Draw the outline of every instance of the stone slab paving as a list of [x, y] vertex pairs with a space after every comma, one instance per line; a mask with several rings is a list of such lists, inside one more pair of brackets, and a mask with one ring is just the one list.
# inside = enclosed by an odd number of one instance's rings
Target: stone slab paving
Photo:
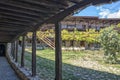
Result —
[[0, 57], [0, 80], [20, 80], [17, 76], [14, 71], [10, 66], [5, 57]]

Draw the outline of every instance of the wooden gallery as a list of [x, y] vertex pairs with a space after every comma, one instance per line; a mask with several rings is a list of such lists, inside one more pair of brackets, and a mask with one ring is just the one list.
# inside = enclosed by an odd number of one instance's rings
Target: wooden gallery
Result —
[[[62, 47], [63, 45], [62, 49], [65, 50], [72, 50], [72, 49], [76, 50], [85, 49], [99, 49], [100, 47], [100, 46], [99, 42], [95, 41], [97, 42], [92, 41], [94, 42], [87, 42], [86, 39], [80, 40], [76, 40], [75, 37], [77, 34], [74, 32], [77, 31], [79, 33], [81, 33], [81, 35], [78, 34], [78, 36], [80, 36], [85, 33], [90, 35], [90, 30], [94, 31], [91, 33], [94, 34], [92, 33], [97, 34], [101, 31], [101, 30], [107, 27], [108, 27], [112, 26], [117, 27], [118, 23], [120, 23], [120, 19], [114, 18], [107, 18], [109, 19], [94, 17], [96, 16], [70, 16], [66, 18], [62, 21], [61, 21], [59, 25], [61, 26], [62, 34], [62, 38], [66, 38], [68, 39], [62, 39]], [[43, 25], [40, 29], [37, 34], [38, 34], [37, 37], [38, 48], [41, 47], [39, 48], [43, 47], [42, 49], [46, 47], [49, 47], [53, 49], [55, 48], [55, 41], [54, 36], [55, 38], [54, 34], [55, 35], [54, 31], [55, 29], [55, 25], [53, 24], [47, 24], [47, 23]], [[28, 35], [27, 42], [28, 46], [30, 45], [31, 41], [31, 39], [32, 37]], [[65, 34], [63, 34], [64, 33], [65, 33], [66, 30], [69, 35], [64, 36]], [[67, 38], [68, 36], [71, 38]], [[87, 35], [86, 37], [88, 37]]]

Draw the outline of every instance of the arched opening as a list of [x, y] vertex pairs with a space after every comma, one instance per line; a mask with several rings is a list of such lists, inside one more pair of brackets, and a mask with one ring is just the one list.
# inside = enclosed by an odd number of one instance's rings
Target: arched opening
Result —
[[0, 57], [3, 56], [5, 56], [5, 45], [4, 44], [0, 44]]

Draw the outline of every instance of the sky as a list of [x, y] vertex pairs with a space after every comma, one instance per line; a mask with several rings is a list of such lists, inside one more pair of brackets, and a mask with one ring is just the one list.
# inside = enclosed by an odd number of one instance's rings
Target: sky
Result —
[[115, 2], [111, 4], [107, 4], [96, 6], [90, 6], [79, 12], [74, 15], [75, 16], [96, 16], [100, 18], [120, 18], [120, 1], [116, 2]]

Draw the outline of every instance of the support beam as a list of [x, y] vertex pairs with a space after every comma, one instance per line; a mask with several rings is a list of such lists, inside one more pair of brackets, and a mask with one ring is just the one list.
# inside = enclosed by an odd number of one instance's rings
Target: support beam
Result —
[[16, 17], [10, 16], [3, 14], [2, 13], [2, 17], [4, 17], [4, 19], [8, 20], [6, 19], [10, 20], [8, 19], [12, 20], [21, 21], [23, 21], [27, 23], [30, 23], [34, 21], [23, 19], [20, 18], [22, 17]]
[[[48, 18], [48, 19], [43, 20], [43, 22], [40, 21], [39, 23], [39, 20], [37, 24], [33, 26], [35, 28], [33, 29], [37, 29], [36, 30], [40, 28], [38, 27], [44, 23], [42, 22], [50, 23], [54, 23], [62, 20], [67, 16], [74, 12], [75, 11], [79, 9], [82, 10], [92, 3], [93, 1], [94, 3], [94, 0], [90, 0], [86, 2], [86, 0], [84, 0], [79, 3], [70, 7], [65, 10], [64, 10], [61, 12], [60, 12], [53, 16]], [[28, 29], [22, 33], [19, 33], [18, 36], [17, 35], [14, 39], [18, 38], [19, 36], [28, 32], [28, 30], [29, 32], [31, 28]], [[49, 0], [47, 0], [47, 1], [48, 1]], [[13, 13], [13, 12], [12, 11], [12, 13]], [[18, 13], [17, 12], [17, 14], [18, 14]]]
[[[40, 2], [33, 0], [35, 1], [31, 0], [20, 0], [26, 2], [34, 4], [33, 3], [36, 5], [39, 5], [41, 7], [45, 7], [46, 6], [48, 8], [53, 8], [51, 9], [56, 10], [56, 8], [54, 7], [60, 8], [64, 8], [66, 7], [61, 4], [56, 4], [56, 2], [52, 2], [49, 0], [41, 0]], [[36, 7], [35, 9], [37, 9]], [[49, 5], [48, 6], [48, 4], [49, 4]]]
[[[24, 0], [23, 1], [22, 0], [19, 3], [14, 1], [4, 0], [3, 2], [0, 2], [0, 4], [2, 4], [3, 6], [15, 7], [16, 9], [23, 9], [23, 10], [32, 11], [32, 12], [36, 12], [41, 14], [54, 13], [56, 9], [57, 6], [59, 7], [58, 5], [54, 6], [52, 4], [51, 6], [48, 6], [48, 4], [51, 4], [49, 3], [44, 6], [42, 6], [40, 5], [42, 3], [42, 1], [39, 2], [31, 2], [30, 0], [27, 1]], [[4, 1], [8, 2], [9, 1], [9, 3], [5, 3]], [[51, 8], [54, 10], [50, 11]], [[36, 3], [36, 4], [33, 4], [33, 3]], [[28, 4], [26, 4], [27, 2]], [[46, 7], [47, 5], [48, 7]], [[44, 4], [44, 3], [43, 3]], [[39, 6], [38, 5], [39, 5]], [[62, 8], [62, 7], [61, 8]]]
[[24, 59], [25, 47], [25, 35], [23, 35], [22, 38], [22, 48], [21, 61], [21, 67], [24, 67]]
[[[73, 13], [75, 12], [73, 11], [82, 10], [90, 5], [94, 0], [90, 0], [86, 1], [87, 0], [82, 0], [82, 1], [74, 5], [59, 13], [53, 16], [46, 21], [46, 23], [55, 23], [62, 20], [69, 15], [71, 15]], [[38, 23], [37, 25], [39, 25]], [[51, 19], [52, 19], [52, 20], [51, 21]]]
[[15, 56], [15, 62], [18, 62], [18, 40], [16, 40], [16, 47], [15, 51], [16, 49]]
[[[22, 14], [30, 15], [31, 16], [38, 17], [44, 19], [43, 16], [45, 17], [49, 15], [45, 15], [41, 14], [40, 16], [40, 13], [36, 13], [28, 10], [24, 10], [23, 8], [23, 10], [17, 9], [13, 7], [14, 8], [7, 8], [9, 7], [2, 4], [0, 4], [1, 5], [0, 10], [4, 10], [14, 12]], [[3, 6], [4, 6], [4, 7], [3, 8]]]
[[36, 31], [33, 31], [32, 40], [32, 75], [33, 77], [36, 76]]
[[[91, 3], [95, 0], [89, 0], [87, 3], [86, 0], [85, 0], [81, 1], [81, 2], [77, 4], [72, 6], [73, 7], [70, 7], [63, 11], [59, 13], [58, 13], [50, 18], [46, 20], [42, 21], [48, 23], [54, 23], [62, 20], [67, 16], [74, 12], [75, 11], [79, 9], [82, 10], [88, 6], [89, 4], [90, 6], [90, 2]], [[33, 25], [34, 29], [38, 30], [36, 29], [39, 29], [39, 26], [43, 24], [40, 20], [40, 23], [38, 20], [38, 22], [34, 27]], [[17, 35], [14, 39], [18, 38], [19, 36], [28, 32], [29, 31], [31, 30], [29, 29], [23, 32], [24, 33], [19, 33], [18, 36]]]
[[13, 56], [13, 59], [15, 59], [15, 42], [13, 42], [13, 47], [12, 45], [13, 49], [13, 54], [12, 52]]
[[13, 23], [1, 22], [0, 23], [1, 26], [6, 26], [14, 28], [18, 27], [16, 28], [21, 28], [22, 29], [27, 27], [29, 27], [22, 24], [22, 25], [15, 24]]
[[11, 41], [11, 54], [10, 54], [12, 58], [13, 56], [13, 43]]
[[5, 20], [1, 20], [3, 21], [0, 21], [0, 23], [12, 24], [24, 26], [30, 26], [32, 24], [28, 24], [16, 21], [12, 22], [14, 21]]
[[19, 13], [19, 14], [14, 13], [16, 12], [12, 13], [14, 12], [8, 12], [10, 11], [5, 12], [4, 10], [1, 10], [0, 14], [4, 16], [9, 16], [21, 19], [26, 20], [30, 20], [34, 22], [37, 22], [38, 18], [35, 18], [31, 16], [25, 15]]
[[61, 27], [59, 23], [57, 23], [59, 22], [55, 23], [55, 80], [62, 80], [62, 57], [61, 44]]
[[0, 26], [0, 30], [13, 31], [13, 32], [16, 31], [23, 31], [27, 29], [27, 28], [24, 27], [24, 29], [22, 28], [15, 27], [17, 28], [13, 27], [5, 26]]

